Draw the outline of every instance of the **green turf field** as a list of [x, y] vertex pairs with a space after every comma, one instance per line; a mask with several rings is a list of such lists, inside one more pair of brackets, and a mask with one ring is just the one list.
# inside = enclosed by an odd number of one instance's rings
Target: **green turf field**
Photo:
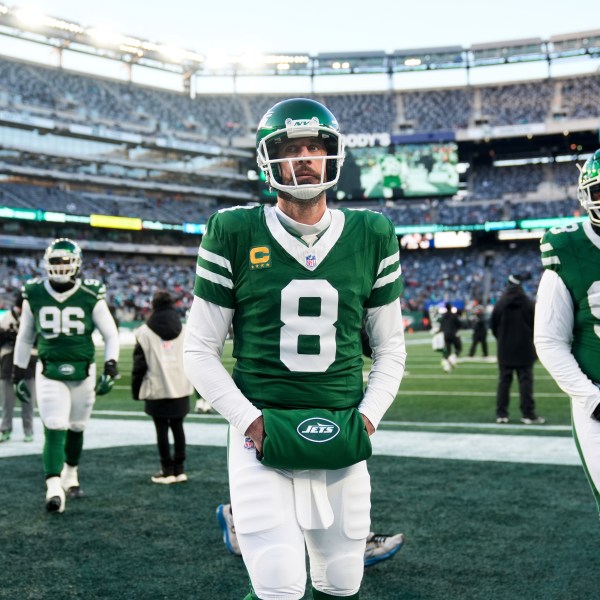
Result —
[[[157, 463], [153, 440], [146, 446], [129, 446], [125, 435], [119, 447], [85, 451], [81, 471], [87, 498], [70, 502], [64, 515], [46, 514], [43, 508], [43, 479], [39, 456], [20, 456], [0, 459], [0, 546], [4, 559], [0, 590], [2, 599], [241, 600], [248, 589], [242, 560], [227, 554], [216, 523], [215, 507], [228, 498], [225, 448], [190, 445], [188, 462], [189, 484], [157, 487], [148, 480]], [[581, 467], [471, 460], [451, 460], [374, 456], [369, 461], [372, 478], [372, 523], [375, 530], [406, 533], [407, 545], [392, 559], [366, 570], [361, 598], [378, 600], [589, 600], [598, 597], [596, 574], [600, 571], [600, 536], [596, 506]], [[463, 361], [451, 375], [442, 372], [439, 355], [432, 351], [425, 334], [408, 336], [407, 376], [382, 428], [403, 431], [441, 431], [462, 436], [471, 432], [569, 437], [569, 430], [552, 428], [569, 423], [569, 403], [540, 365], [536, 366], [535, 388], [539, 414], [548, 418], [548, 426], [520, 426], [515, 382], [510, 426], [494, 425], [495, 363]], [[97, 399], [97, 418], [113, 418], [115, 412], [128, 411], [135, 420], [143, 406], [129, 398], [130, 348], [124, 348], [119, 363], [122, 377], [113, 393]], [[189, 421], [215, 422], [220, 419], [191, 415]]]
[[[407, 335], [407, 361], [406, 372], [396, 400], [386, 415], [386, 421], [395, 422], [440, 423], [493, 423], [495, 419], [495, 393], [497, 377], [497, 366], [495, 362], [485, 362], [479, 353], [474, 359], [463, 359], [451, 374], [445, 374], [440, 366], [441, 355], [431, 349], [430, 334], [421, 332]], [[570, 423], [569, 401], [540, 364], [536, 362], [534, 388], [539, 413], [547, 418], [549, 424], [566, 425]], [[131, 400], [130, 390], [131, 348], [123, 348], [119, 362], [119, 368], [122, 376], [112, 394], [97, 398], [96, 410], [140, 411], [142, 404]], [[515, 379], [513, 385], [511, 406], [513, 422], [518, 423], [520, 415], [518, 408], [518, 385]], [[229, 369], [232, 365], [231, 353], [232, 344], [227, 342], [222, 360]], [[470, 343], [470, 332], [462, 333], [466, 353]], [[495, 355], [495, 344], [492, 335], [488, 336], [492, 360]], [[368, 370], [370, 360], [365, 359], [365, 375]], [[101, 354], [98, 353], [98, 367], [101, 368]]]

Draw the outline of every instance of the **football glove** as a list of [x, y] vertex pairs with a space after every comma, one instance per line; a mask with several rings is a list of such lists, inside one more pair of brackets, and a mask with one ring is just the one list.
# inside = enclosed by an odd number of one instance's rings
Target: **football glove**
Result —
[[103, 374], [98, 378], [95, 389], [96, 395], [104, 395], [108, 393], [112, 390], [116, 377], [117, 379], [118, 373], [117, 364], [115, 360], [110, 360], [105, 362]]
[[31, 399], [31, 393], [27, 385], [26, 380], [26, 369], [21, 368], [15, 365], [13, 367], [12, 381], [13, 379], [14, 390], [16, 398], [23, 403], [29, 403]]

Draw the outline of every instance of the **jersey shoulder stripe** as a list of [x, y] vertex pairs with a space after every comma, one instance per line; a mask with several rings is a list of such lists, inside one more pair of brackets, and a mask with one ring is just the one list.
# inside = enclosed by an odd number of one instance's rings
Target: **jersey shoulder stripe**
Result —
[[403, 287], [398, 239], [395, 233], [395, 228], [390, 219], [380, 213], [362, 209], [350, 209], [344, 208], [340, 210], [345, 214], [350, 227], [357, 221], [362, 221], [374, 243], [379, 245], [379, 256], [383, 257], [379, 261], [368, 307], [373, 307], [386, 304], [397, 299], [401, 295]]
[[29, 296], [31, 291], [36, 289], [36, 286], [43, 285], [44, 281], [41, 277], [35, 277], [25, 281], [21, 289], [21, 293], [24, 299], [25, 300], [29, 300]]
[[98, 280], [94, 279], [84, 279], [81, 284], [80, 289], [84, 292], [93, 296], [98, 300], [105, 299], [106, 295], [106, 288], [105, 284]]
[[233, 300], [232, 291], [234, 287], [234, 263], [241, 248], [247, 247], [252, 231], [257, 230], [262, 214], [262, 207], [234, 207], [221, 210], [211, 216], [208, 221], [198, 253], [194, 290], [194, 294], [207, 300], [229, 308], [233, 307]]
[[589, 244], [589, 240], [586, 230], [586, 225], [577, 223], [564, 227], [555, 227], [547, 231], [542, 238], [540, 242], [541, 261], [543, 268], [551, 270], [560, 273], [564, 266], [564, 262], [572, 257], [581, 253], [581, 249]]

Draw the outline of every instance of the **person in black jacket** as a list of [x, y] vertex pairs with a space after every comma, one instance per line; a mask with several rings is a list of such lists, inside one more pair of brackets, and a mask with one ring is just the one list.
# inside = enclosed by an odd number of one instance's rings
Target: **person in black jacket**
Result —
[[537, 357], [533, 341], [534, 313], [535, 305], [522, 288], [521, 283], [525, 277], [511, 274], [508, 279], [507, 288], [494, 306], [491, 319], [491, 329], [497, 340], [497, 356], [499, 371], [496, 402], [496, 423], [508, 423], [510, 391], [514, 371], [516, 371], [519, 383], [521, 420], [524, 424], [543, 424], [545, 419], [536, 415], [533, 394], [533, 366]]
[[[193, 391], [193, 387], [187, 379], [183, 370], [183, 345], [184, 327], [179, 316], [174, 307], [173, 299], [168, 292], [160, 290], [154, 296], [152, 304], [153, 311], [145, 325], [135, 331], [136, 343], [134, 350], [131, 385], [133, 399], [145, 400], [145, 412], [152, 417], [156, 428], [158, 450], [162, 470], [151, 478], [153, 483], [168, 484], [185, 482], [188, 478], [184, 470], [184, 463], [186, 456], [186, 443], [183, 422], [190, 409], [190, 395]], [[169, 428], [173, 434], [174, 452], [172, 456], [169, 441]]]
[[480, 305], [475, 308], [475, 318], [473, 324], [473, 331], [472, 342], [469, 353], [470, 357], [474, 357], [478, 344], [481, 344], [482, 353], [484, 357], [488, 356], [487, 332], [488, 328], [485, 315], [485, 308]]
[[458, 333], [462, 326], [462, 322], [455, 307], [448, 301], [445, 305], [445, 311], [440, 320], [440, 330], [444, 336], [444, 344], [442, 364], [444, 371], [448, 373], [456, 366], [458, 357], [460, 356], [462, 349], [462, 342]]

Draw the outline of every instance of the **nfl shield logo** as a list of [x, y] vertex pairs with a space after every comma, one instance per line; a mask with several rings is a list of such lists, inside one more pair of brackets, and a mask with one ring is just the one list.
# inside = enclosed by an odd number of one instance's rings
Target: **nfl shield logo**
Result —
[[317, 259], [316, 256], [311, 254], [312, 255], [307, 255], [305, 258], [305, 262], [306, 266], [310, 268], [315, 267], [317, 263]]

